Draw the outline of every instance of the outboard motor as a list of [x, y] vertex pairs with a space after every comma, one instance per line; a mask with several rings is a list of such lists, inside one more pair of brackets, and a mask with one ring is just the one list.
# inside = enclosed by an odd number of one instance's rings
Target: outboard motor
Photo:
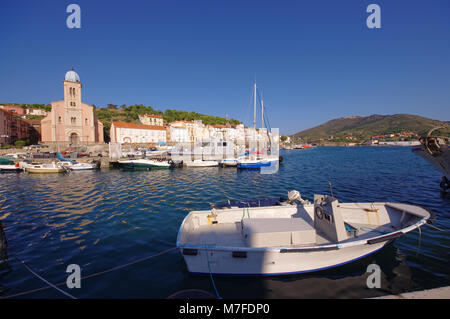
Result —
[[290, 204], [292, 204], [296, 201], [297, 201], [304, 205], [306, 204], [310, 204], [311, 203], [307, 200], [303, 200], [299, 191], [295, 190], [293, 190], [288, 192], [288, 200]]
[[93, 164], [95, 164], [95, 168], [98, 169], [100, 169], [101, 165], [101, 161], [97, 160], [93, 160], [92, 163]]

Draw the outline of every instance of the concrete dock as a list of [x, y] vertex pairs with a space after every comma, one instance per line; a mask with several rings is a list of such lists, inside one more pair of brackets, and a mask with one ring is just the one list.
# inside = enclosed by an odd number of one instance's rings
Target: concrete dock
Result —
[[446, 287], [444, 287], [426, 290], [413, 292], [404, 293], [397, 295], [388, 295], [379, 297], [371, 298], [374, 299], [450, 299], [450, 286]]

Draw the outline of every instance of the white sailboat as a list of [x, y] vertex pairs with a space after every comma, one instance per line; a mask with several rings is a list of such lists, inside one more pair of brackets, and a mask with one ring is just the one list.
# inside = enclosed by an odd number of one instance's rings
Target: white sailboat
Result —
[[[275, 156], [268, 156], [268, 155], [258, 158], [257, 153], [247, 158], [237, 160], [236, 167], [243, 169], [257, 169], [265, 167], [275, 166], [279, 164], [279, 158]], [[257, 86], [255, 82], [254, 86], [254, 90], [253, 94], [254, 100], [254, 115], [253, 120], [254, 138], [256, 142], [256, 107], [257, 101], [256, 97], [257, 93]], [[261, 119], [262, 129], [264, 129], [264, 103], [262, 98], [260, 102], [261, 104]]]

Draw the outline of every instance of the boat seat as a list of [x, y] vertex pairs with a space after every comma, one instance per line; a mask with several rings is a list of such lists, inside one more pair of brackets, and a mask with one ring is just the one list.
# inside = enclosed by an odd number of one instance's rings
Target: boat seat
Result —
[[300, 218], [249, 218], [242, 220], [242, 226], [243, 232], [247, 246], [252, 247], [281, 247], [295, 245], [311, 245], [316, 243], [316, 233], [314, 228], [304, 220]]

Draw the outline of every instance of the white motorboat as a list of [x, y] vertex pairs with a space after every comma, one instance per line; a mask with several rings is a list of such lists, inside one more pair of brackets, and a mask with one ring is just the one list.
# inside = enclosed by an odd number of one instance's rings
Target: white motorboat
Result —
[[224, 167], [236, 167], [238, 162], [238, 159], [231, 158], [233, 159], [224, 159], [220, 161], [220, 165]]
[[420, 156], [426, 160], [430, 163], [443, 174], [442, 180], [439, 186], [445, 191], [450, 189], [450, 138], [443, 136], [431, 136], [432, 132], [438, 129], [447, 129], [444, 127], [436, 127], [429, 131], [426, 137], [420, 139], [422, 146], [412, 148], [412, 151]]
[[98, 168], [98, 164], [96, 163], [87, 163], [75, 162], [75, 163], [67, 161], [63, 161], [61, 162], [57, 162], [56, 164], [65, 168], [69, 170], [92, 170]]
[[138, 170], [139, 169], [144, 169], [148, 170], [158, 168], [170, 168], [172, 167], [172, 163], [168, 161], [161, 161], [149, 159], [129, 159], [125, 160], [119, 160], [118, 162], [120, 167], [126, 169]]
[[55, 162], [43, 164], [31, 164], [23, 162], [21, 162], [20, 165], [26, 172], [33, 173], [45, 174], [46, 173], [61, 173], [66, 171], [66, 169], [60, 165], [57, 165]]
[[22, 171], [22, 169], [19, 164], [20, 163], [15, 163], [12, 161], [6, 158], [2, 157], [1, 159], [0, 157], [0, 172], [18, 172]]
[[219, 165], [217, 161], [206, 161], [199, 159], [195, 159], [197, 160], [184, 162], [184, 164], [188, 167], [212, 167], [217, 166]]
[[[333, 197], [325, 195], [315, 195], [313, 204], [303, 200], [298, 192], [292, 191], [289, 195], [290, 200], [272, 203], [266, 206], [257, 201], [245, 203], [228, 203], [225, 207], [202, 211], [192, 211], [185, 218], [180, 227], [177, 239], [177, 245], [191, 273], [233, 275], [281, 275], [317, 271], [342, 265], [362, 258], [379, 250], [395, 239], [422, 226], [430, 220], [430, 212], [420, 207], [411, 205], [385, 202], [373, 203], [340, 203]], [[296, 199], [301, 202], [295, 204]]]

